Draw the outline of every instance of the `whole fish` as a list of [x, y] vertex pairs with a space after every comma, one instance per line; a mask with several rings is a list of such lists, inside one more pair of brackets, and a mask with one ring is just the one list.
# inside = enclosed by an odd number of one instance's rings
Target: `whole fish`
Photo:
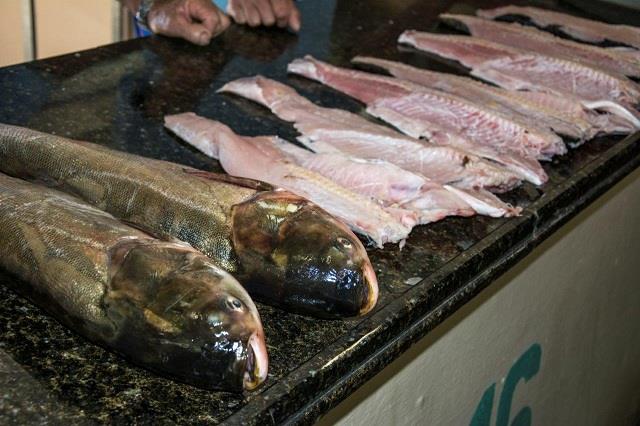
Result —
[[209, 173], [172, 163], [142, 157], [15, 126], [0, 125], [0, 171], [29, 180], [41, 182], [77, 196], [97, 207], [162, 239], [176, 239], [186, 242], [212, 259], [221, 267], [235, 276], [255, 299], [296, 312], [325, 317], [355, 316], [368, 312], [376, 304], [378, 288], [375, 273], [362, 243], [345, 225], [306, 199], [259, 182]]
[[236, 391], [254, 388], [266, 379], [268, 364], [264, 334], [256, 306], [239, 283], [205, 256], [186, 244], [161, 241], [120, 222], [110, 215], [66, 194], [0, 174], [0, 266], [24, 281], [15, 288], [53, 315], [60, 322], [94, 342], [118, 352], [135, 363], [165, 375], [202, 387]]

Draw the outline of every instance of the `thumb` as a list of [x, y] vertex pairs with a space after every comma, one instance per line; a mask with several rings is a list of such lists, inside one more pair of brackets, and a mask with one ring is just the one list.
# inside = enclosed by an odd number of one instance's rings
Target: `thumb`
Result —
[[185, 25], [183, 25], [177, 28], [178, 36], [183, 38], [188, 41], [194, 44], [204, 46], [209, 44], [213, 35], [210, 30], [203, 25], [198, 23], [188, 23]]

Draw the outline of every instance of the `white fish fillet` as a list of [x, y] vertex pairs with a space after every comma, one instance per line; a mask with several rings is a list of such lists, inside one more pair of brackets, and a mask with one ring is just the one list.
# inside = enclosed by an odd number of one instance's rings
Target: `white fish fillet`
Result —
[[399, 42], [409, 44], [419, 49], [458, 61], [472, 70], [470, 74], [510, 90], [519, 90], [540, 91], [561, 96], [569, 96], [579, 101], [589, 109], [603, 109], [627, 120], [635, 127], [640, 126], [635, 106], [640, 99], [640, 90], [637, 84], [624, 77], [618, 77], [596, 69], [574, 62], [538, 54], [521, 51], [517, 49], [477, 38], [464, 36], [433, 34], [409, 30], [404, 32], [399, 38]]
[[383, 69], [396, 77], [462, 97], [471, 102], [480, 103], [486, 107], [495, 109], [506, 115], [516, 114], [521, 121], [545, 126], [560, 134], [582, 141], [590, 139], [598, 134], [622, 133], [626, 134], [634, 131], [634, 127], [625, 122], [619, 123], [608, 114], [600, 114], [588, 109], [578, 101], [565, 97], [542, 92], [510, 91], [502, 88], [489, 85], [467, 77], [417, 68], [398, 62], [378, 58], [357, 56], [351, 60], [357, 64], [372, 65]]
[[538, 154], [550, 146], [558, 146], [562, 153], [566, 150], [560, 138], [555, 134], [543, 135], [488, 110], [476, 106], [452, 95], [430, 90], [419, 85], [389, 77], [335, 67], [307, 56], [305, 59], [298, 59], [289, 64], [288, 71], [316, 80], [355, 97], [368, 105], [367, 112], [386, 121], [412, 137], [425, 137], [438, 144], [455, 146], [498, 162], [531, 182], [540, 185], [548, 178], [538, 162], [527, 156], [533, 153]]
[[502, 167], [462, 150], [446, 146], [437, 146], [405, 136], [389, 128], [375, 124], [362, 117], [344, 110], [325, 108], [315, 105], [286, 85], [260, 76], [232, 80], [219, 91], [232, 93], [250, 99], [267, 107], [281, 119], [292, 122], [301, 135], [298, 140], [314, 152], [323, 153], [339, 152], [355, 157], [374, 160], [381, 159], [407, 170], [424, 176], [438, 183], [454, 185], [465, 189], [484, 188], [500, 191], [509, 190], [519, 183], [519, 178]]
[[629, 56], [624, 55], [612, 50], [575, 42], [557, 37], [549, 33], [515, 23], [506, 23], [487, 20], [467, 15], [441, 14], [440, 18], [447, 22], [452, 23], [457, 27], [462, 25], [472, 36], [509, 46], [528, 51], [582, 63], [608, 72], [617, 75], [640, 76], [640, 62]]
[[[318, 173], [355, 192], [378, 200], [388, 207], [394, 206], [417, 212], [419, 225], [440, 220], [447, 216], [453, 215], [470, 216], [476, 212], [454, 192], [422, 176], [409, 172], [383, 160], [365, 160], [346, 156], [341, 153], [316, 154], [278, 138], [273, 138], [262, 143], [270, 143], [285, 153], [300, 166]], [[510, 214], [511, 210], [503, 203], [503, 215]]]
[[478, 10], [477, 13], [480, 17], [491, 19], [507, 15], [518, 15], [527, 17], [532, 20], [535, 24], [542, 27], [553, 26], [557, 26], [566, 34], [580, 40], [597, 43], [607, 40], [619, 42], [640, 49], [640, 28], [626, 25], [616, 25], [587, 19], [549, 10], [532, 7], [522, 7], [510, 5], [512, 6], [499, 7], [494, 9]]
[[[408, 211], [401, 209], [386, 210], [369, 199], [353, 192], [316, 173], [307, 170], [288, 161], [276, 150], [269, 150], [269, 145], [252, 143], [252, 138], [244, 138], [236, 134], [224, 124], [198, 116], [193, 113], [165, 116], [165, 126], [187, 142], [208, 155], [219, 160], [222, 166], [228, 174], [264, 181], [291, 191], [312, 201], [346, 223], [356, 232], [368, 237], [379, 247], [388, 242], [401, 243], [407, 238], [412, 226], [418, 221], [414, 213], [412, 218]], [[403, 224], [400, 220], [407, 220], [411, 223]]]

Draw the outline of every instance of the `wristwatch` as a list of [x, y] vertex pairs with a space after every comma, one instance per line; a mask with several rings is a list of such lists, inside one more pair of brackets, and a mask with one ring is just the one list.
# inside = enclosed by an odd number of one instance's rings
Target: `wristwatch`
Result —
[[135, 16], [136, 22], [140, 25], [147, 29], [148, 29], [148, 14], [154, 3], [154, 0], [141, 0], [138, 10]]

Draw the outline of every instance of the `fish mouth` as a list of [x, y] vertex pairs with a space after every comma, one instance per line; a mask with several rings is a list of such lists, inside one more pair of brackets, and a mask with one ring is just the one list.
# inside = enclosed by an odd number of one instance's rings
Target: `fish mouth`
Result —
[[243, 386], [245, 390], [252, 390], [257, 388], [260, 384], [266, 380], [268, 371], [268, 358], [265, 341], [257, 332], [251, 335], [248, 342], [248, 350], [247, 361], [244, 376]]
[[379, 290], [378, 289], [378, 284], [376, 275], [372, 265], [368, 262], [363, 268], [363, 278], [367, 291], [366, 290], [367, 297], [365, 302], [360, 310], [359, 315], [363, 315], [367, 313], [372, 310], [375, 306], [377, 302]]

